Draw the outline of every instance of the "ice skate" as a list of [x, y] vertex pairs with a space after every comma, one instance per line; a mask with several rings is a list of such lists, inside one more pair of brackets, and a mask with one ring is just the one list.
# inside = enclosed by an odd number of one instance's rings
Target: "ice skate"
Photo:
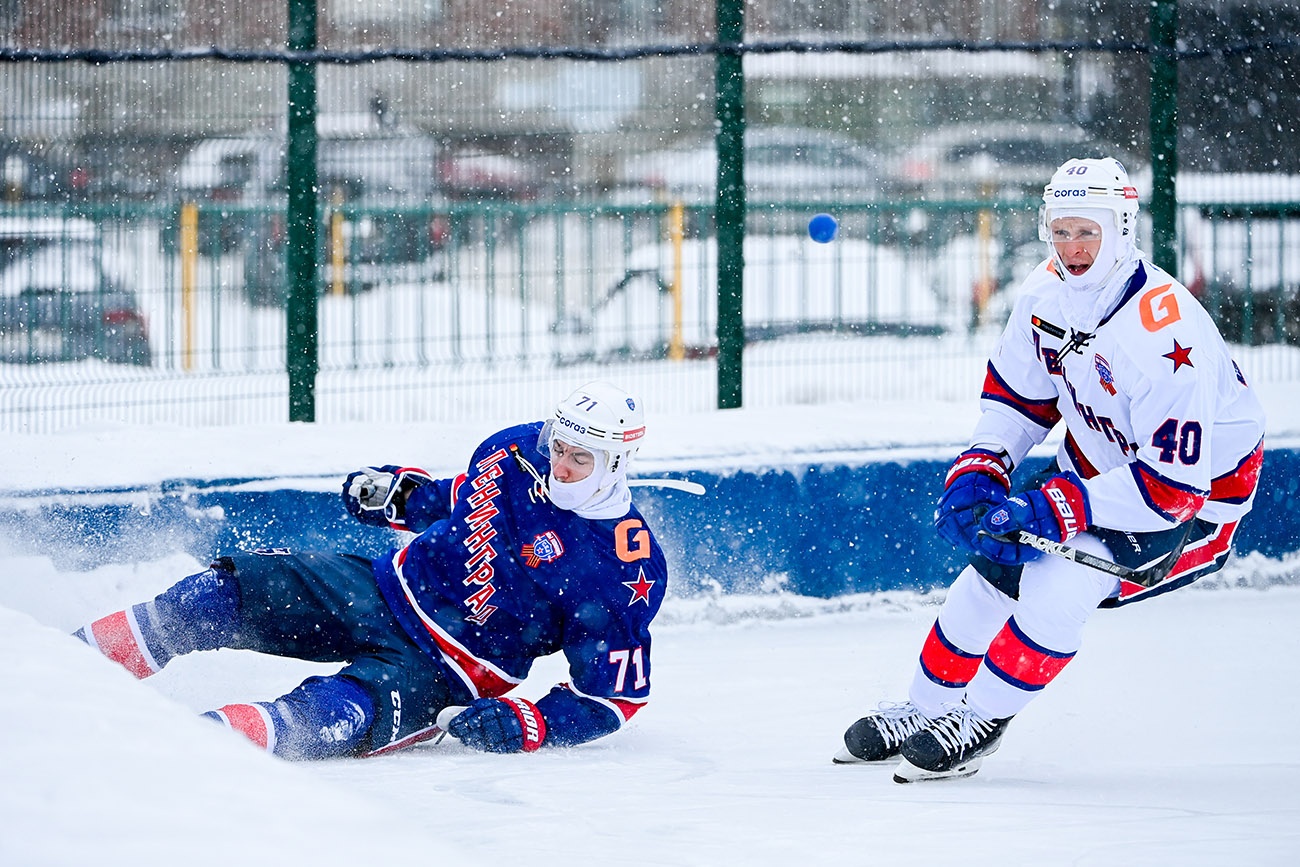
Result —
[[849, 727], [844, 736], [844, 746], [833, 756], [832, 761], [837, 764], [877, 763], [890, 762], [897, 758], [902, 744], [911, 735], [921, 730], [929, 721], [910, 701], [902, 703], [882, 703], [877, 711], [858, 720]]
[[971, 776], [979, 770], [984, 757], [996, 751], [1007, 726], [1012, 718], [985, 720], [964, 705], [932, 721], [918, 732], [906, 739], [900, 750], [902, 759], [895, 771], [894, 781], [900, 783], [946, 779], [956, 779]]

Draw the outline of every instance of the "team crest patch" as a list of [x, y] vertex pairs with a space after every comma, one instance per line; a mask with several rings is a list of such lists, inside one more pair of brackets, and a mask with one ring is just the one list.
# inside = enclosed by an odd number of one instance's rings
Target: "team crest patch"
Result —
[[1106, 359], [1099, 354], [1094, 354], [1094, 365], [1099, 377], [1099, 381], [1104, 390], [1110, 395], [1116, 395], [1116, 389], [1112, 372]]
[[543, 562], [552, 562], [560, 557], [564, 552], [563, 544], [557, 534], [553, 531], [549, 531], [536, 537], [531, 544], [523, 545], [521, 553], [527, 566], [534, 568], [538, 566]]

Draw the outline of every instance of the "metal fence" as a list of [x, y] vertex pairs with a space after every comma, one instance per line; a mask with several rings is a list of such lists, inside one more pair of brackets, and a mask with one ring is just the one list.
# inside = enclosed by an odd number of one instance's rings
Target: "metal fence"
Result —
[[[717, 154], [718, 57], [743, 57], [746, 205], [743, 216], [744, 405], [911, 398], [959, 399], [972, 395], [1019, 278], [1045, 254], [1035, 235], [1036, 192], [1065, 155], [1121, 154], [1148, 198], [1153, 181], [1149, 21], [1063, 4], [1010, 15], [1011, 3], [983, 2], [981, 24], [955, 4], [924, 5], [920, 23], [849, 1], [815, 14], [800, 4], [751, 4], [744, 46], [721, 40], [713, 18], [685, 4], [535, 4], [534, 14], [492, 27], [466, 3], [327, 4], [311, 11], [320, 52], [287, 53], [297, 2], [250, 3], [215, 22], [170, 12], [166, 4], [120, 2], [80, 31], [20, 3], [0, 45], [3, 194], [0, 204], [0, 430], [40, 432], [95, 421], [207, 424], [281, 421], [291, 416], [289, 363], [302, 353], [291, 295], [295, 248], [314, 262], [313, 417], [322, 421], [506, 419], [544, 410], [555, 395], [583, 379], [610, 375], [642, 391], [659, 411], [698, 411], [718, 405], [721, 260], [729, 256], [716, 181], [735, 153]], [[1295, 55], [1286, 41], [1250, 43], [1253, 31], [1222, 10], [1207, 31], [1202, 4], [1182, 4], [1191, 47], [1176, 55], [1186, 125], [1179, 129], [1175, 268], [1219, 322], [1245, 369], [1256, 379], [1300, 381], [1299, 167], [1274, 128], [1295, 122], [1296, 86], [1275, 76]], [[289, 68], [308, 57], [317, 97], [315, 248], [305, 252], [290, 217]], [[808, 238], [808, 218], [833, 212], [841, 228], [830, 245]], [[1099, 43], [1096, 27], [1133, 38]], [[1270, 110], [1248, 109], [1256, 91]]]

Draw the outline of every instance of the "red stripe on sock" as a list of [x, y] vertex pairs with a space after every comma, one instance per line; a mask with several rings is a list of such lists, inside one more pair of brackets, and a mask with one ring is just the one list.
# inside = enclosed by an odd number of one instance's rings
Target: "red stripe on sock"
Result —
[[987, 660], [991, 668], [1004, 677], [1010, 679], [1023, 688], [1034, 690], [1041, 689], [1061, 672], [1073, 657], [1074, 653], [1065, 654], [1055, 653], [1031, 644], [1014, 625], [1014, 621], [1008, 621], [992, 642], [987, 653]]
[[941, 634], [936, 621], [925, 642], [921, 654], [921, 664], [931, 679], [953, 686], [964, 686], [974, 677], [981, 661], [981, 656], [963, 653], [947, 642]]
[[96, 645], [106, 657], [122, 666], [138, 679], [144, 679], [157, 672], [149, 664], [131, 628], [127, 613], [123, 610], [96, 620], [90, 626]]
[[255, 744], [265, 750], [269, 749], [269, 733], [267, 729], [266, 722], [259, 707], [249, 704], [232, 704], [219, 708], [219, 713], [223, 714], [229, 725], [233, 730], [241, 733]]

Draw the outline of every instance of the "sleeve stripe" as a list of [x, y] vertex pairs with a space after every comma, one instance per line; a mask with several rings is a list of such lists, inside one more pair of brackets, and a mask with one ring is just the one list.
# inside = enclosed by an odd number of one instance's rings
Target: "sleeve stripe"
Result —
[[648, 697], [638, 699], [618, 698], [605, 698], [586, 694], [576, 688], [570, 683], [561, 684], [566, 689], [578, 697], [600, 704], [613, 712], [617, 715], [620, 726], [625, 723], [648, 702]]
[[1149, 507], [1168, 521], [1181, 523], [1194, 517], [1206, 501], [1206, 493], [1198, 490], [1181, 485], [1164, 478], [1141, 462], [1135, 462], [1130, 465], [1138, 490]]
[[1261, 440], [1254, 450], [1241, 461], [1233, 471], [1213, 480], [1211, 484], [1210, 500], [1236, 504], [1244, 503], [1254, 494], [1262, 467], [1263, 453], [1263, 441]]
[[1061, 415], [1056, 406], [1056, 398], [1034, 400], [1021, 396], [1011, 389], [999, 375], [991, 362], [989, 362], [983, 391], [980, 398], [1005, 404], [1023, 415], [1031, 421], [1045, 428], [1051, 428], [1060, 420]]

